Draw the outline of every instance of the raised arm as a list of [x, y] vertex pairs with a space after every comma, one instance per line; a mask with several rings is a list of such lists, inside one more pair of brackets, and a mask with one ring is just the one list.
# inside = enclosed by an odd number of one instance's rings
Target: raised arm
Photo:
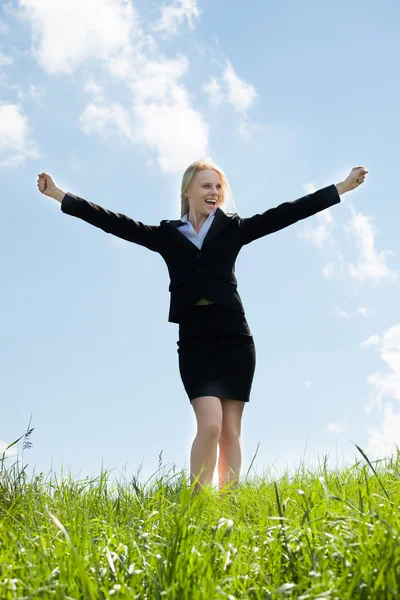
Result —
[[296, 200], [283, 203], [262, 213], [241, 220], [242, 234], [243, 244], [247, 244], [259, 238], [282, 229], [300, 220], [304, 219], [340, 202], [340, 195], [354, 189], [363, 183], [367, 171], [362, 167], [354, 167], [345, 181], [322, 188], [313, 193], [308, 194]]
[[156, 252], [159, 250], [159, 226], [154, 226], [146, 225], [139, 221], [135, 221], [123, 214], [112, 212], [100, 206], [90, 202], [71, 193], [67, 193], [56, 186], [53, 179], [44, 172], [39, 176], [38, 183], [38, 188], [44, 194], [60, 202], [62, 212], [79, 218], [101, 229], [106, 232], [131, 242], [136, 243]]

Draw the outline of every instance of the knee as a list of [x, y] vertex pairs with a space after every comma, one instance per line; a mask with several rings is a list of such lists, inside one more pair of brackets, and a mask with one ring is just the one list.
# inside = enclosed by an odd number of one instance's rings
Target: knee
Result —
[[226, 427], [221, 429], [220, 438], [220, 442], [224, 443], [222, 442], [228, 443], [237, 441], [240, 437], [240, 431], [235, 427]]
[[217, 441], [220, 437], [221, 433], [221, 424], [217, 422], [209, 422], [211, 423], [203, 424], [199, 429], [198, 427], [197, 435], [211, 439], [216, 439]]

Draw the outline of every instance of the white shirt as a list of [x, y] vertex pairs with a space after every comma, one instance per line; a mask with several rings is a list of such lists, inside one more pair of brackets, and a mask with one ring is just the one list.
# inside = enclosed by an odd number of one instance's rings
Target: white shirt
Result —
[[201, 250], [202, 245], [215, 216], [215, 213], [210, 213], [203, 225], [198, 233], [195, 230], [192, 225], [188, 220], [188, 212], [180, 219], [184, 223], [182, 226], [178, 226], [179, 231], [194, 244]]
[[[178, 226], [178, 230], [187, 238], [200, 249], [209, 230], [213, 222], [214, 216], [215, 218], [215, 213], [210, 213], [203, 225], [198, 233], [195, 230], [192, 225], [188, 220], [188, 212], [181, 219], [183, 226]], [[213, 304], [216, 302], [202, 298], [195, 304]]]

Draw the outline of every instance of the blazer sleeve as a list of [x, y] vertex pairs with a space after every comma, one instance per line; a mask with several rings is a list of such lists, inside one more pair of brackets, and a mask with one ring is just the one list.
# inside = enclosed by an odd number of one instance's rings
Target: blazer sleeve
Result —
[[61, 204], [61, 211], [66, 214], [80, 218], [90, 224], [118, 237], [145, 247], [155, 252], [159, 252], [159, 226], [146, 225], [139, 221], [135, 221], [123, 214], [112, 212], [73, 194], [67, 193], [64, 197]]
[[257, 214], [249, 218], [241, 219], [240, 225], [242, 229], [242, 240], [244, 245], [264, 236], [285, 228], [298, 221], [304, 219], [340, 202], [340, 196], [335, 185], [333, 184], [302, 197], [296, 200], [283, 203], [260, 214]]

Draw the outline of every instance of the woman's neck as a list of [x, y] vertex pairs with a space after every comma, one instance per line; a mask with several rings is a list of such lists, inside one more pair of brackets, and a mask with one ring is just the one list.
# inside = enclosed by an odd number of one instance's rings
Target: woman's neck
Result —
[[[202, 213], [191, 212], [190, 209], [188, 215], [188, 220], [198, 234], [200, 230], [208, 218], [209, 215], [205, 215]], [[215, 213], [211, 213], [209, 214], [213, 214]]]

